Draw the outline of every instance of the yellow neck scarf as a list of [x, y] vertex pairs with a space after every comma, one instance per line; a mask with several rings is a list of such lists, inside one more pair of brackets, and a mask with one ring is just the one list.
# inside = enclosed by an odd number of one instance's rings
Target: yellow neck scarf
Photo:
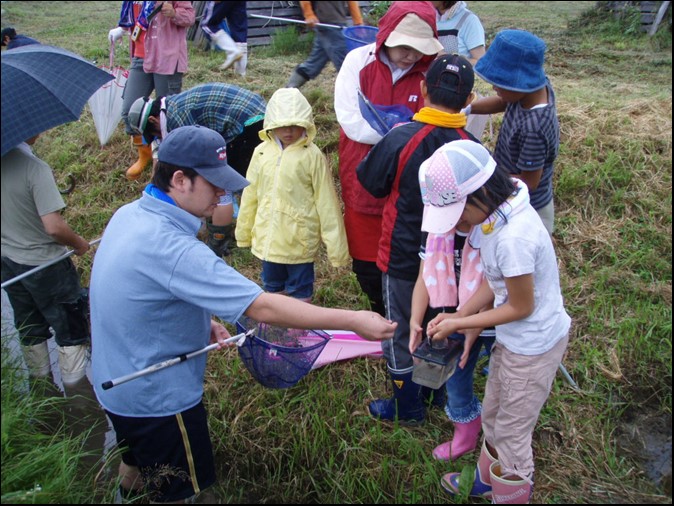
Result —
[[451, 128], [462, 128], [466, 126], [467, 122], [467, 118], [465, 114], [459, 113], [448, 113], [429, 107], [424, 107], [413, 116], [413, 120], [429, 124], [440, 127]]

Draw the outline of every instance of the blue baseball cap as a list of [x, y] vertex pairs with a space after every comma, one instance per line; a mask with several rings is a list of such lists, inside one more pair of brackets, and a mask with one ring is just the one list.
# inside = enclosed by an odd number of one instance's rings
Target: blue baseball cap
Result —
[[248, 186], [249, 182], [227, 163], [226, 143], [223, 137], [218, 132], [202, 126], [183, 126], [173, 130], [164, 138], [159, 147], [158, 154], [158, 161], [181, 167], [192, 169], [216, 187], [233, 192], [237, 192]]

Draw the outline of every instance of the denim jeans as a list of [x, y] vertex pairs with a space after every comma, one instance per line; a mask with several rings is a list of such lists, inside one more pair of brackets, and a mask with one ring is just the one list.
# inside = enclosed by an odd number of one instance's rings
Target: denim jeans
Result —
[[313, 294], [314, 274], [314, 263], [292, 264], [282, 264], [266, 261], [262, 261], [262, 275], [263, 287], [267, 292], [276, 293], [285, 291], [290, 297], [301, 299], [307, 299], [311, 298]]
[[477, 396], [475, 395], [473, 386], [474, 372], [475, 368], [482, 346], [490, 350], [494, 343], [495, 337], [484, 337], [480, 336], [472, 346], [466, 366], [462, 370], [458, 365], [453, 375], [446, 381], [447, 401], [445, 411], [450, 420], [455, 423], [467, 423], [473, 421], [481, 414], [482, 406]]
[[296, 71], [303, 77], [309, 80], [314, 79], [318, 76], [329, 61], [332, 61], [337, 71], [339, 71], [347, 53], [346, 42], [341, 31], [333, 28], [321, 28], [319, 27], [314, 30], [314, 39], [311, 52], [309, 56], [304, 62], [297, 66]]
[[[5, 288], [14, 312], [14, 322], [19, 334], [22, 346], [30, 346], [39, 344], [51, 337], [50, 326], [54, 329], [56, 343], [60, 346], [74, 346], [86, 343], [89, 339], [89, 325], [84, 311], [79, 276], [71, 259], [67, 258], [57, 263], [43, 269]], [[36, 267], [19, 264], [3, 256], [1, 276], [4, 282]]]

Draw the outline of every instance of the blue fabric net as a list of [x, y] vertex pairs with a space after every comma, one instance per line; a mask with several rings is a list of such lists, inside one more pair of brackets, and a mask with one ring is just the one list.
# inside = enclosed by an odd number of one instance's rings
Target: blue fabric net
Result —
[[256, 328], [256, 332], [251, 336], [247, 337], [243, 344], [238, 347], [240, 357], [249, 372], [262, 385], [269, 388], [288, 388], [293, 386], [308, 373], [330, 338], [328, 334], [319, 330], [311, 330], [289, 329], [257, 322], [243, 316], [236, 324], [237, 332], [245, 332], [252, 328]]
[[347, 52], [358, 47], [372, 43], [376, 41], [376, 37], [378, 32], [378, 28], [372, 26], [362, 25], [357, 26], [352, 26], [343, 28], [343, 32], [347, 47]]
[[369, 101], [365, 95], [359, 90], [358, 96], [360, 113], [363, 117], [370, 125], [370, 126], [382, 136], [385, 136], [396, 124], [410, 122], [414, 113], [406, 106], [401, 104], [390, 105], [388, 106], [382, 105], [376, 105]]

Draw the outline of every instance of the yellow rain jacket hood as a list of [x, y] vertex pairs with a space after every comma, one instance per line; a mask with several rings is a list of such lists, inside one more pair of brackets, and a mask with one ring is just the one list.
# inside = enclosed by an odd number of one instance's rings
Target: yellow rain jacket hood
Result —
[[[259, 135], [263, 142], [254, 151], [246, 176], [250, 183], [243, 191], [235, 232], [238, 247], [251, 247], [251, 252], [261, 260], [284, 264], [310, 263], [315, 261], [321, 241], [325, 244], [329, 261], [335, 267], [347, 266], [350, 262], [341, 208], [334, 186], [333, 178], [323, 154], [313, 142], [316, 134], [311, 107], [300, 91], [294, 88], [284, 88], [276, 91], [268, 102], [263, 129]], [[272, 129], [293, 125], [302, 126], [307, 134], [284, 149], [273, 134]]]
[[270, 99], [267, 105], [263, 126], [263, 129], [259, 132], [259, 136], [262, 141], [268, 141], [275, 140], [271, 130], [277, 128], [295, 125], [303, 127], [306, 131], [307, 140], [309, 143], [313, 142], [316, 136], [316, 128], [313, 120], [312, 109], [310, 104], [298, 89], [294, 88], [283, 88], [276, 91]]

